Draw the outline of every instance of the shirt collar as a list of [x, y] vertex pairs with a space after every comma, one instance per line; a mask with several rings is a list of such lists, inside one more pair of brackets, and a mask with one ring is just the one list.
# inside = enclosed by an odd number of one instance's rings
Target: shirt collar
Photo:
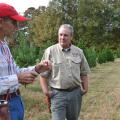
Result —
[[71, 46], [72, 46], [71, 44], [69, 48], [63, 48], [59, 43], [58, 45], [61, 51], [66, 52], [70, 51], [71, 50]]

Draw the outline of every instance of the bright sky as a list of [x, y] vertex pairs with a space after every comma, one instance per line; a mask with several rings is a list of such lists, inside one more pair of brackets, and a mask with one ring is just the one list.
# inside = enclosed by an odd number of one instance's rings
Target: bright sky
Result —
[[23, 13], [26, 9], [27, 11], [27, 8], [32, 7], [38, 8], [38, 7], [43, 5], [46, 6], [47, 6], [50, 0], [0, 0], [0, 3], [6, 3], [11, 5], [15, 7], [15, 8], [19, 13]]

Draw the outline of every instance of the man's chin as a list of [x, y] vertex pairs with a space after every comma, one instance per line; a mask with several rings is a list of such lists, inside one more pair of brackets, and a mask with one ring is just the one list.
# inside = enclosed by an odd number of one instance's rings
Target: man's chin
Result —
[[63, 43], [63, 44], [60, 45], [64, 48], [68, 48], [70, 46], [68, 45], [67, 45]]

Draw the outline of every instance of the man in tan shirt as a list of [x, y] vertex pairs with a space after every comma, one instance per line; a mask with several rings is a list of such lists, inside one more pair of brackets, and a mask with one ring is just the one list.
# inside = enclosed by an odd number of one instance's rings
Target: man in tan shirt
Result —
[[[67, 24], [64, 24], [60, 26], [58, 33], [58, 44], [53, 45], [46, 49], [42, 59], [45, 60], [50, 60], [52, 63], [52, 70], [47, 72], [42, 73], [40, 79], [40, 83], [43, 91], [46, 96], [50, 98], [51, 104], [52, 120], [66, 120], [64, 119], [71, 120], [78, 120], [78, 118], [80, 111], [82, 99], [82, 95], [87, 93], [88, 89], [88, 74], [90, 71], [89, 66], [82, 50], [71, 43], [71, 41], [73, 37], [73, 28], [71, 25]], [[50, 89], [49, 91], [48, 87], [49, 85]]]

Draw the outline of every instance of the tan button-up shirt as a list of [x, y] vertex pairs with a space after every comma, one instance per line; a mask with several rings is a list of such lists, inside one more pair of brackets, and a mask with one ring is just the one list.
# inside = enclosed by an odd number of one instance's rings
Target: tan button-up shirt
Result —
[[67, 50], [67, 51], [62, 48], [59, 44], [56, 44], [46, 49], [42, 59], [45, 60], [45, 59], [48, 60], [52, 61], [52, 68], [51, 72], [48, 73], [50, 74], [41, 74], [42, 77], [47, 77], [49, 80], [49, 85], [52, 87], [62, 89], [72, 88], [78, 86], [80, 86], [81, 82], [80, 75], [85, 75], [89, 73], [90, 71], [89, 66], [85, 57], [82, 50], [79, 48], [73, 45], [71, 45], [70, 49]]

